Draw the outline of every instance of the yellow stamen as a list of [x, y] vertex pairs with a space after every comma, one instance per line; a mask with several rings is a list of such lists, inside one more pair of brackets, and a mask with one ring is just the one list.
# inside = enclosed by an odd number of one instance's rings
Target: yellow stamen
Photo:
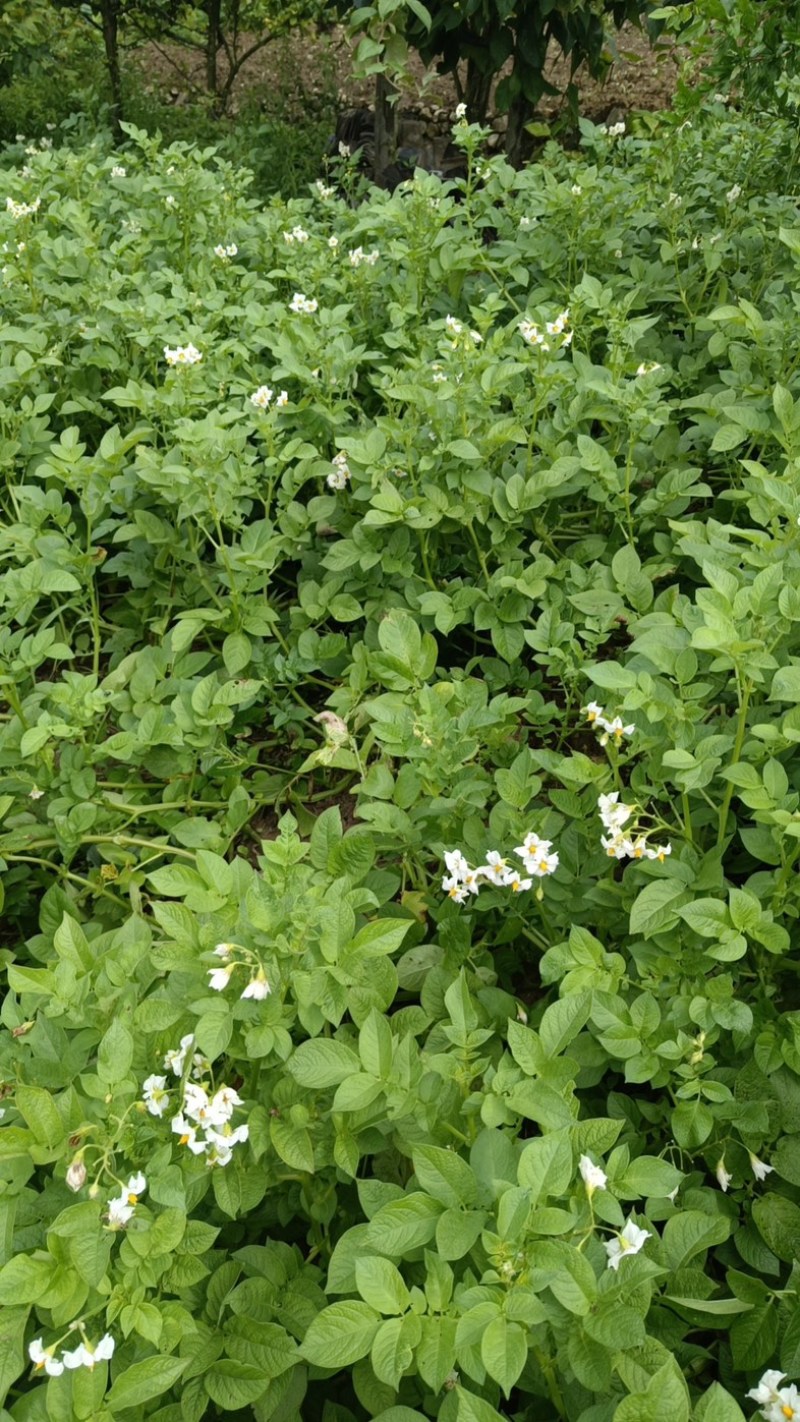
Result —
[[138, 1195], [132, 1193], [128, 1193], [127, 1198], [129, 1205], [135, 1206], [138, 1202]]
[[190, 1138], [189, 1134], [183, 1134], [179, 1139], [179, 1144], [185, 1145], [189, 1142]]
[[796, 1415], [795, 1409], [788, 1404], [784, 1404], [781, 1410], [783, 1414], [790, 1422]]

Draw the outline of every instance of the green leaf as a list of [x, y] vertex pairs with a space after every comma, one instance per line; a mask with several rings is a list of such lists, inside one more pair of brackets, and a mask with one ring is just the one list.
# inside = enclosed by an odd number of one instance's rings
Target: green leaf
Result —
[[51, 1149], [62, 1142], [66, 1134], [66, 1129], [56, 1105], [50, 1093], [41, 1087], [24, 1085], [18, 1085], [14, 1099], [17, 1108], [37, 1141]]
[[745, 1422], [745, 1416], [737, 1401], [719, 1383], [714, 1382], [696, 1403], [693, 1416], [694, 1422]]
[[413, 1192], [383, 1206], [369, 1223], [367, 1231], [367, 1242], [369, 1247], [392, 1258], [400, 1258], [405, 1254], [429, 1243], [433, 1238], [436, 1231], [436, 1223], [441, 1211], [441, 1204], [420, 1192]]
[[420, 1321], [414, 1314], [403, 1318], [391, 1318], [380, 1325], [373, 1341], [370, 1357], [373, 1370], [378, 1380], [397, 1390], [403, 1376], [412, 1366], [414, 1354], [414, 1345], [421, 1333]]
[[486, 1217], [484, 1211], [463, 1211], [449, 1208], [441, 1214], [436, 1224], [435, 1236], [437, 1249], [442, 1259], [455, 1261], [464, 1257], [475, 1244], [483, 1229]]
[[682, 1268], [693, 1258], [707, 1249], [726, 1240], [731, 1232], [732, 1223], [726, 1216], [706, 1214], [695, 1210], [683, 1210], [667, 1221], [662, 1236], [665, 1261], [672, 1271]]
[[532, 1207], [548, 1198], [564, 1196], [571, 1182], [574, 1172], [572, 1149], [569, 1133], [566, 1129], [552, 1132], [533, 1140], [526, 1145], [520, 1157], [518, 1169], [519, 1184], [528, 1188], [531, 1192]]
[[622, 1401], [613, 1414], [613, 1422], [689, 1422], [690, 1411], [688, 1389], [676, 1363], [672, 1360], [657, 1370], [645, 1391], [628, 1397]]
[[777, 1345], [779, 1326], [778, 1312], [771, 1302], [766, 1302], [733, 1321], [729, 1334], [734, 1366], [740, 1370], [753, 1370], [763, 1367], [773, 1358]]
[[140, 1405], [153, 1399], [163, 1397], [188, 1367], [189, 1358], [183, 1359], [168, 1355], [156, 1355], [133, 1364], [117, 1376], [105, 1400], [110, 1408], [122, 1410]]
[[134, 1045], [132, 1036], [125, 1026], [115, 1017], [99, 1044], [97, 1070], [100, 1078], [106, 1085], [112, 1086], [126, 1079], [132, 1065]]
[[416, 1350], [416, 1360], [420, 1375], [425, 1383], [435, 1392], [439, 1392], [456, 1364], [456, 1336], [457, 1322], [455, 1318], [426, 1316], [421, 1319], [422, 1334], [420, 1342]]
[[323, 1089], [338, 1085], [348, 1077], [360, 1071], [359, 1056], [347, 1045], [335, 1039], [314, 1038], [301, 1043], [287, 1062], [286, 1069], [300, 1086], [311, 1089]]
[[266, 1391], [269, 1381], [261, 1368], [255, 1364], [231, 1359], [220, 1359], [212, 1365], [203, 1378], [205, 1388], [209, 1396], [223, 1411], [235, 1411], [250, 1406]]
[[800, 1208], [790, 1200], [774, 1192], [768, 1192], [754, 1201], [752, 1209], [752, 1216], [760, 1234], [767, 1245], [778, 1258], [787, 1262], [800, 1261]]
[[499, 1384], [507, 1399], [527, 1361], [528, 1349], [525, 1332], [519, 1324], [508, 1321], [501, 1315], [488, 1324], [481, 1339], [481, 1359], [490, 1377]]
[[683, 1174], [667, 1161], [652, 1156], [641, 1156], [631, 1162], [621, 1178], [614, 1181], [614, 1192], [622, 1199], [645, 1197], [667, 1197], [683, 1180]]
[[431, 1196], [445, 1206], [453, 1208], [474, 1204], [477, 1197], [477, 1182], [470, 1166], [455, 1152], [431, 1145], [420, 1145], [411, 1153], [416, 1176], [420, 1186]]
[[312, 1319], [301, 1345], [301, 1352], [308, 1361], [317, 1366], [338, 1370], [355, 1362], [369, 1352], [380, 1322], [379, 1314], [366, 1303], [358, 1301], [341, 1301], [328, 1306]]
[[591, 992], [579, 992], [564, 997], [549, 1005], [543, 1014], [539, 1027], [539, 1035], [543, 1051], [547, 1057], [551, 1059], [561, 1054], [564, 1049], [580, 1032], [588, 1019], [591, 1007]]
[[485, 1400], [465, 1391], [462, 1386], [458, 1386], [456, 1390], [458, 1405], [456, 1416], [456, 1422], [505, 1422], [500, 1414]]
[[410, 1304], [410, 1295], [399, 1271], [390, 1260], [379, 1257], [363, 1257], [356, 1260], [355, 1267], [355, 1276], [357, 1289], [363, 1300], [382, 1314], [394, 1315], [404, 1313]]
[[648, 938], [673, 926], [678, 920], [678, 911], [690, 896], [684, 885], [672, 879], [659, 879], [651, 882], [642, 889], [633, 904], [630, 914], [630, 932]]

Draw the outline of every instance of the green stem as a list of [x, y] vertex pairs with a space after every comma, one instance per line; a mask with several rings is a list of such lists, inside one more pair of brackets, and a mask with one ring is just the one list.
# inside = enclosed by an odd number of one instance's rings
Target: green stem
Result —
[[[729, 765], [729, 769], [736, 765], [740, 759], [746, 731], [746, 720], [753, 683], [745, 682], [743, 691], [741, 693], [738, 720], [732, 758]], [[734, 781], [728, 781], [720, 812], [717, 842], [717, 847], [721, 848], [725, 835], [728, 813], [734, 789]]]

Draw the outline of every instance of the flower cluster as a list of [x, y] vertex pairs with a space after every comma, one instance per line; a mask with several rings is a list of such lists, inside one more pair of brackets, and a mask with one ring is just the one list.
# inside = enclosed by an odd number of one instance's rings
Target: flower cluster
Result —
[[800, 1419], [800, 1393], [796, 1385], [792, 1384], [782, 1387], [781, 1384], [786, 1375], [776, 1370], [767, 1370], [756, 1387], [749, 1390], [746, 1396], [759, 1404], [764, 1422], [792, 1422], [792, 1419]]
[[468, 329], [455, 317], [448, 315], [445, 319], [445, 329], [452, 338], [451, 347], [455, 350], [459, 344], [459, 338], [464, 338], [464, 342], [470, 342], [474, 345], [481, 343], [483, 338], [478, 331]]
[[523, 877], [519, 870], [496, 850], [488, 851], [484, 865], [472, 868], [460, 850], [446, 851], [444, 858], [448, 873], [443, 877], [442, 887], [453, 901], [459, 904], [466, 902], [470, 894], [478, 895], [482, 883], [491, 883], [510, 888], [513, 893], [525, 892], [532, 887], [533, 878], [543, 878], [555, 871], [559, 863], [558, 853], [552, 851], [552, 842], [541, 838], [532, 830], [526, 835], [522, 845], [515, 848], [514, 853], [522, 859], [525, 874], [532, 877]]
[[731, 205], [737, 201], [741, 194], [742, 190], [741, 186], [735, 183], [726, 193], [726, 200], [729, 205]]
[[[769, 1174], [773, 1172], [774, 1167], [761, 1160], [752, 1152], [748, 1152], [750, 1165], [754, 1176], [757, 1182], [763, 1182]], [[732, 1174], [726, 1169], [724, 1153], [714, 1171], [721, 1190], [726, 1193], [733, 1179]]]
[[247, 967], [250, 973], [249, 981], [239, 996], [243, 999], [263, 1000], [270, 994], [271, 988], [261, 965], [256, 963], [254, 956], [247, 950], [239, 950], [244, 956], [237, 959], [231, 956], [237, 949], [237, 945], [224, 942], [217, 945], [214, 950], [215, 955], [223, 960], [223, 966], [213, 968], [208, 970], [210, 988], [216, 991], [222, 991], [228, 986], [233, 972], [240, 967]]
[[[191, 1079], [182, 1082], [182, 1096], [180, 1108], [171, 1120], [171, 1131], [179, 1137], [179, 1144], [187, 1146], [193, 1155], [204, 1156], [209, 1167], [227, 1165], [232, 1157], [233, 1146], [248, 1140], [249, 1128], [246, 1122], [234, 1127], [230, 1124], [233, 1112], [244, 1104], [234, 1088], [224, 1085], [213, 1092], [207, 1077], [210, 1067], [208, 1060], [199, 1053], [193, 1053], [190, 1074]], [[153, 1074], [143, 1084], [143, 1100], [150, 1114], [161, 1117], [169, 1107], [170, 1099], [166, 1076]], [[163, 1067], [182, 1080], [188, 1056], [194, 1046], [194, 1034], [188, 1034], [181, 1039], [179, 1048], [166, 1052]]]
[[552, 321], [547, 322], [543, 333], [535, 323], [526, 318], [518, 324], [518, 328], [524, 340], [531, 346], [538, 347], [547, 353], [551, 348], [550, 342], [545, 337], [559, 338], [559, 348], [569, 346], [573, 338], [573, 330], [566, 329], [570, 314], [568, 308], [563, 311]]
[[596, 731], [600, 732], [600, 744], [604, 746], [612, 739], [614, 744], [619, 747], [624, 736], [630, 736], [635, 732], [634, 724], [625, 725], [619, 715], [608, 721], [604, 714], [603, 707], [595, 702], [590, 702], [582, 711], [588, 722]]
[[283, 236], [285, 242], [290, 245], [295, 243], [302, 244], [306, 243], [309, 238], [309, 234], [300, 225], [296, 225], [291, 231], [284, 231]]
[[83, 1367], [93, 1369], [97, 1362], [109, 1360], [113, 1356], [115, 1345], [113, 1337], [107, 1333], [93, 1346], [84, 1338], [82, 1343], [74, 1350], [65, 1350], [59, 1359], [55, 1355], [55, 1345], [45, 1350], [41, 1336], [31, 1342], [28, 1349], [29, 1356], [36, 1372], [44, 1371], [48, 1376], [56, 1377], [61, 1375], [65, 1369], [74, 1370]]
[[314, 314], [318, 309], [318, 303], [316, 299], [312, 298], [307, 298], [303, 293], [295, 293], [289, 307], [290, 311], [296, 314]]
[[335, 195], [335, 191], [334, 187], [325, 184], [321, 179], [317, 179], [314, 185], [318, 194], [323, 200], [327, 200]]
[[347, 460], [347, 455], [343, 450], [333, 457], [332, 462], [334, 466], [326, 481], [329, 488], [336, 491], [341, 491], [345, 489], [351, 477], [351, 473]]
[[361, 246], [349, 251], [350, 266], [357, 267], [364, 263], [371, 266], [375, 265], [380, 255], [378, 249], [374, 249], [366, 254]]
[[647, 842], [647, 835], [639, 832], [638, 822], [625, 828], [636, 807], [620, 802], [618, 791], [606, 795], [601, 795], [598, 800], [598, 812], [603, 826], [607, 833], [601, 837], [601, 843], [608, 856], [620, 860], [626, 858], [656, 860], [662, 863], [671, 852], [671, 843], [651, 847]]
[[238, 247], [234, 242], [227, 245], [219, 244], [214, 248], [214, 255], [223, 262], [227, 262], [230, 259], [238, 255]]
[[111, 170], [111, 178], [125, 178], [127, 175], [127, 171], [125, 167], [121, 165], [114, 165]]
[[36, 213], [39, 209], [41, 203], [41, 199], [37, 198], [31, 203], [17, 202], [10, 196], [6, 198], [6, 210], [12, 216], [14, 220], [18, 220]]
[[202, 353], [190, 342], [187, 346], [174, 348], [164, 346], [164, 355], [168, 366], [184, 366], [199, 363], [202, 359]]
[[136, 1205], [140, 1197], [146, 1191], [146, 1180], [143, 1173], [139, 1172], [129, 1178], [127, 1184], [122, 1187], [119, 1196], [113, 1198], [109, 1201], [107, 1215], [109, 1228], [117, 1230], [126, 1226], [134, 1214]]
[[620, 121], [610, 126], [603, 124], [598, 125], [598, 132], [611, 138], [615, 138], [623, 136], [626, 131], [626, 126], [624, 121]]
[[[261, 385], [250, 397], [250, 403], [258, 409], [265, 410], [269, 407], [273, 397], [273, 390], [265, 385]], [[281, 390], [275, 399], [275, 408], [283, 408], [288, 404], [289, 400], [288, 392], [285, 390]]]

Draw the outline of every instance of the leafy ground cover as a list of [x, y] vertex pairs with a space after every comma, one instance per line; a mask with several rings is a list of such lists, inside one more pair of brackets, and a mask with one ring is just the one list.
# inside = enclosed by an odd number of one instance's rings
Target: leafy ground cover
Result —
[[780, 119], [753, 126], [711, 99], [688, 119], [665, 117], [655, 137], [607, 134], [585, 122], [579, 155], [551, 146], [523, 173], [477, 155], [479, 134], [461, 125], [470, 177], [449, 187], [426, 175], [352, 205], [322, 184], [306, 199], [259, 206], [242, 171], [206, 152], [133, 134], [122, 157], [102, 143], [20, 153], [6, 176], [0, 402], [3, 466], [0, 796], [4, 904], [0, 1156], [0, 1394], [13, 1421], [217, 1418], [481, 1422], [723, 1422], [793, 1416], [800, 1359], [800, 1057], [796, 954], [800, 652], [796, 133]]

